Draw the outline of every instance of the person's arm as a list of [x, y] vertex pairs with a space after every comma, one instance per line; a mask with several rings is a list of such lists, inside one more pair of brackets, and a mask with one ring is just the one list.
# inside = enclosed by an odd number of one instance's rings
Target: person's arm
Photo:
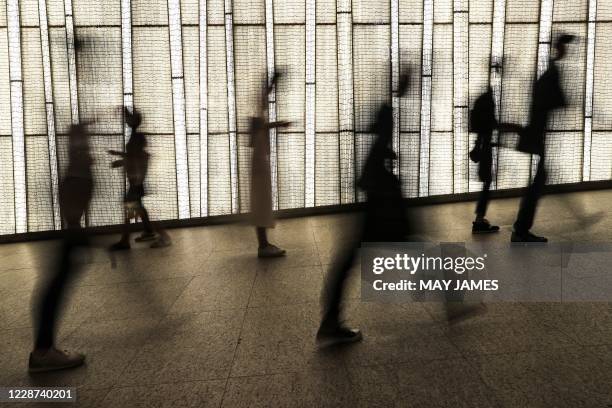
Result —
[[118, 156], [125, 157], [125, 153], [121, 151], [111, 150], [107, 150], [107, 153], [114, 156]]
[[124, 166], [124, 161], [122, 158], [121, 160], [117, 160], [112, 162], [111, 165], [112, 168], [115, 168]]
[[288, 127], [293, 123], [289, 121], [278, 121], [274, 122], [268, 123], [267, 127], [270, 128], [284, 128]]

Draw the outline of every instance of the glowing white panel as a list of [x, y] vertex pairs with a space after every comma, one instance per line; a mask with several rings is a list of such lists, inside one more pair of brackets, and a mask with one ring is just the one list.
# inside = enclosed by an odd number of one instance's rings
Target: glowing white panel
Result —
[[[274, 11], [273, 0], [265, 0], [266, 39], [266, 49], [267, 67], [268, 81], [270, 84], [275, 73], [275, 60], [274, 37]], [[269, 134], [270, 140], [270, 154], [271, 176], [272, 199], [274, 211], [278, 209], [278, 189], [277, 140], [276, 129], [271, 129]], [[269, 100], [268, 109], [269, 122], [276, 122], [276, 89], [272, 89], [268, 96]]]
[[538, 69], [537, 76], [538, 77], [547, 70], [550, 57], [550, 51], [552, 28], [553, 0], [542, 0], [540, 8], [539, 33], [539, 37], [538, 58], [537, 65]]
[[[0, 28], [0, 135], [7, 136], [11, 136], [11, 103], [10, 90], [9, 67], [8, 45], [7, 28]], [[0, 20], [0, 24], [5, 24], [4, 20]]]
[[399, 24], [422, 24], [423, 20], [423, 0], [399, 0]]
[[[123, 105], [129, 109], [133, 109], [133, 85], [132, 62], [132, 23], [131, 0], [121, 0], [121, 21], [122, 55], [123, 96]], [[127, 143], [128, 139], [128, 126], [124, 124], [123, 129], [124, 143]]]
[[[509, 23], [515, 22], [520, 23], [526, 23], [528, 22], [537, 23], [539, 18], [540, 1], [528, 0], [506, 0], [506, 21]], [[542, 0], [542, 2], [549, 0]]]
[[[182, 33], [183, 45], [183, 64], [184, 78], [187, 148], [189, 175], [189, 187], [190, 197], [191, 217], [197, 217], [201, 216], [201, 205], [200, 200], [201, 194], [200, 187], [201, 183], [200, 178], [200, 129], [199, 72], [199, 28], [196, 26], [186, 26], [183, 19]], [[196, 5], [196, 15], [197, 13], [197, 3]]]
[[[120, 25], [120, 9], [123, 5], [118, 1], [83, 0], [72, 0], [73, 2], [74, 22], [77, 27], [82, 26]], [[58, 0], [51, 0], [47, 3], [52, 3]]]
[[[538, 25], [534, 24], [508, 24], [505, 29], [504, 42], [504, 60], [513, 61], [511, 65], [507, 62], [503, 65], [509, 67], [503, 71], [503, 89], [500, 106], [500, 121], [507, 123], [514, 123], [526, 125], [529, 119], [532, 87], [535, 77], [538, 43]], [[531, 159], [529, 155], [510, 149], [500, 149], [497, 162], [497, 188], [515, 188], [525, 186], [529, 180]], [[502, 143], [509, 146], [514, 146], [517, 142], [517, 134], [504, 133]]]
[[264, 0], [234, 0], [233, 18], [235, 24], [265, 24], [265, 4]]
[[469, 100], [468, 87], [469, 81], [468, 77], [469, 67], [469, 49], [468, 45], [469, 39], [468, 4], [467, 0], [454, 0], [453, 68], [453, 133], [453, 193], [459, 193], [466, 192], [468, 188], [468, 167], [469, 137], [467, 128], [469, 112], [468, 104]]
[[[399, 45], [399, 0], [391, 0], [391, 77], [392, 97], [393, 119], [393, 130], [392, 143], [393, 149], [397, 154], [401, 154], [400, 150], [399, 141], [400, 115], [399, 108], [400, 110], [399, 96], [398, 92], [400, 71], [400, 61], [399, 56], [400, 52]], [[400, 169], [399, 167], [401, 160], [395, 160], [393, 163], [393, 170], [394, 174], [399, 175]]]
[[19, 4], [19, 0], [7, 0], [8, 54], [9, 52], [9, 76], [11, 83], [11, 110], [13, 161], [13, 168], [15, 203], [15, 224], [17, 233], [24, 233], [28, 230], [26, 184], [25, 151], [23, 108], [23, 95], [21, 71], [21, 42], [20, 27]]
[[123, 129], [122, 116], [116, 109], [123, 104], [122, 73], [122, 54], [121, 31], [118, 27], [101, 26], [101, 27], [78, 27], [79, 36], [84, 39], [84, 44], [78, 53], [77, 64], [77, 87], [79, 98], [79, 116], [81, 121], [94, 121], [88, 127], [89, 133], [102, 134], [113, 134], [122, 133]]
[[388, 24], [390, 20], [390, 15], [393, 19], [393, 10], [390, 11], [390, 1], [357, 0], [352, 0], [352, 15], [355, 23], [365, 23]]
[[419, 196], [427, 196], [429, 192], [429, 167], [431, 124], [432, 74], [433, 40], [433, 0], [424, 0], [423, 40], [421, 96], [421, 137], [420, 148], [419, 171]]
[[340, 191], [339, 146], [337, 133], [317, 133], [316, 144], [316, 206], [329, 205], [337, 205], [340, 201]]
[[76, 64], [75, 43], [75, 38], [73, 17], [72, 0], [65, 0], [64, 2], [66, 37], [68, 60], [68, 67], [70, 87], [71, 101], [72, 123], [75, 124], [79, 123], [78, 93]]
[[208, 81], [207, 40], [207, 0], [200, 0], [199, 29], [199, 64], [200, 68], [199, 72], [200, 100], [200, 180], [201, 182], [200, 189], [201, 195], [200, 194], [201, 216], [206, 216], [209, 214], [208, 203], [208, 107]]
[[24, 115], [24, 123], [25, 135], [37, 135], [46, 134], [47, 128], [42, 58], [40, 32], [38, 28], [28, 27], [21, 27], [21, 33], [22, 67]]
[[337, 48], [336, 29], [335, 25], [320, 25], [317, 27], [316, 50], [316, 71], [323, 74], [319, 75], [316, 82], [316, 112], [315, 119], [317, 132], [338, 132], [339, 128], [338, 117], [338, 55]]
[[453, 132], [431, 132], [430, 138], [429, 177], [429, 185], [428, 195], [434, 195], [451, 194], [453, 191], [452, 180], [453, 182], [453, 165], [452, 156]]
[[227, 74], [228, 113], [228, 117], [230, 152], [230, 177], [232, 200], [232, 213], [238, 213], [239, 209], [238, 163], [237, 150], [236, 117], [235, 83], [234, 72], [233, 28], [232, 11], [232, 0], [225, 0], [225, 24], [226, 46]]
[[340, 135], [340, 167], [341, 203], [351, 203], [355, 201], [355, 184], [354, 125], [353, 67], [352, 16], [350, 1], [338, 1], [337, 8], [338, 74], [338, 104]]
[[597, 0], [590, 0], [588, 8], [587, 43], [586, 76], [585, 83], [585, 98], [584, 113], [585, 119], [584, 126], [583, 163], [583, 181], [591, 181], [591, 161], [592, 139], [593, 94], [594, 77], [595, 43], [596, 28], [595, 23], [597, 12]]
[[[12, 141], [10, 136], [0, 137], [0, 191], [3, 191], [0, 195], [0, 234], [15, 234], [15, 192], [13, 178], [13, 162]], [[6, 51], [6, 41], [3, 45], [0, 39], [0, 51], [3, 55], [3, 57], [7, 55]], [[8, 71], [7, 69], [6, 81], [8, 84]], [[0, 35], [7, 33], [0, 31]], [[6, 60], [8, 63], [8, 56]], [[8, 100], [10, 103], [10, 96]]]
[[612, 179], [612, 146], [610, 143], [610, 132], [592, 132], [591, 157], [591, 181], [602, 180], [608, 180]]
[[[291, 125], [279, 131], [277, 135], [278, 155], [278, 170], [279, 208], [294, 208], [304, 205], [305, 192], [304, 141], [305, 136], [304, 109], [306, 97], [305, 76], [305, 31], [303, 26], [297, 26], [275, 25], [275, 56], [277, 66], [286, 68], [284, 74], [278, 82], [276, 91], [277, 103], [277, 115], [279, 121], [291, 121]], [[288, 149], [292, 145], [295, 149]]]
[[583, 136], [581, 132], [558, 132], [548, 131], [546, 142], [547, 153], [546, 157], [547, 181], [548, 184], [559, 184], [580, 182], [582, 179], [583, 153], [582, 149], [583, 143]]
[[56, 136], [52, 79], [49, 40], [48, 24], [46, 10], [47, 12], [46, 0], [39, 0], [39, 19], [42, 57], [46, 114], [47, 114], [47, 129], [51, 183], [51, 189], [53, 212], [54, 229], [61, 229], [61, 218], [59, 204], [59, 195], [58, 186], [59, 182], [58, 165], [56, 147]]
[[[502, 76], [501, 69], [503, 65], [504, 51], [505, 22], [506, 14], [506, 0], [494, 0], [493, 10], [491, 50], [490, 63], [490, 84], [493, 91], [497, 119], [501, 120], [501, 106]], [[497, 186], [498, 164], [499, 161], [498, 150], [495, 146], [493, 149], [493, 164], [492, 168], [494, 176], [491, 187], [496, 190]], [[494, 140], [499, 140], [499, 134], [496, 130], [494, 133]]]
[[496, 0], [469, 0], [469, 19], [470, 23], [492, 23], [492, 21], [494, 10], [494, 4]]
[[377, 117], [377, 112], [383, 104], [388, 104], [391, 100], [391, 75], [389, 62], [390, 52], [389, 44], [390, 36], [389, 25], [358, 25], [353, 28], [353, 57], [355, 112], [355, 132], [370, 132], [371, 128]]
[[[492, 26], [488, 24], [471, 24], [469, 30], [470, 39], [469, 46], [469, 101], [468, 105], [470, 109], [474, 106], [475, 100], [486, 91], [490, 83], [491, 40], [492, 36]], [[468, 161], [469, 192], [481, 191], [482, 185], [478, 176], [478, 164]], [[471, 150], [476, 140], [476, 134], [471, 132], [470, 137], [469, 149]], [[487, 43], [487, 47], [482, 45]]]
[[422, 56], [422, 47], [423, 43], [422, 39], [423, 29], [421, 24], [411, 24], [409, 25], [401, 25], [399, 31], [400, 67], [403, 72], [405, 68], [409, 70], [409, 86], [407, 92], [400, 100], [400, 124], [401, 132], [419, 132], [420, 128], [421, 92], [421, 70], [420, 63]]
[[[596, 35], [594, 59], [594, 77], [592, 110], [593, 120], [593, 131], [610, 131], [612, 120], [612, 111], [609, 106], [612, 106], [612, 64], [610, 64], [610, 57], [612, 54], [612, 22], [597, 22], [596, 27]], [[598, 3], [598, 19], [599, 15], [600, 2]]]
[[169, 29], [170, 33], [170, 47], [173, 103], [174, 119], [174, 134], [178, 203], [178, 215], [180, 219], [190, 218], [189, 174], [188, 167], [187, 143], [184, 78], [183, 71], [182, 34], [180, 0], [168, 0]]
[[568, 131], [566, 130], [582, 131], [584, 127], [585, 94], [587, 47], [587, 26], [583, 23], [553, 23], [553, 43], [560, 33], [566, 33], [574, 35], [578, 39], [570, 44], [567, 48], [567, 54], [563, 59], [557, 62], [560, 72], [560, 82], [566, 98], [567, 106], [562, 109], [553, 111], [550, 117], [548, 125], [548, 130]]
[[311, 1], [306, 1], [306, 24], [305, 28], [306, 42], [306, 69], [305, 73], [306, 81], [305, 127], [305, 207], [311, 207], [315, 205], [315, 119], [316, 100], [315, 96], [316, 64], [316, 11], [315, 2]]

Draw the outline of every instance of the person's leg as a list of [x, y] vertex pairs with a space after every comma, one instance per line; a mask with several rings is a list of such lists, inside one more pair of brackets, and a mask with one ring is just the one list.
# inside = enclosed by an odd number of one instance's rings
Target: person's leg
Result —
[[148, 213], [148, 212], [141, 202], [139, 212], [143, 224], [144, 232], [147, 234], [154, 234], [154, 230], [151, 223]]
[[323, 313], [321, 326], [328, 326], [335, 327], [340, 324], [340, 307], [342, 300], [345, 287], [345, 282], [353, 265], [357, 250], [356, 246], [345, 250], [330, 269], [327, 275], [322, 299], [323, 307]]
[[269, 244], [267, 237], [267, 232], [265, 227], [256, 227], [256, 232], [258, 243], [258, 249], [262, 249], [268, 246]]
[[267, 234], [267, 229], [264, 227], [256, 227], [256, 230], [258, 242], [258, 257], [263, 258], [268, 258], [281, 257], [285, 255], [286, 251], [272, 244], [268, 241]]
[[69, 239], [65, 239], [61, 246], [61, 250], [54, 274], [49, 281], [43, 292], [37, 311], [37, 325], [35, 345], [35, 350], [45, 350], [51, 348], [54, 344], [54, 333], [57, 314], [60, 307], [63, 293], [66, 282], [70, 273], [71, 263], [70, 259], [72, 251], [73, 244]]
[[476, 221], [484, 221], [485, 217], [488, 206], [490, 194], [490, 187], [492, 181], [488, 180], [483, 183], [483, 187], [479, 197], [476, 209]]
[[541, 157], [538, 165], [536, 174], [532, 183], [528, 188], [526, 193], [522, 199], [521, 204], [514, 227], [515, 234], [512, 235], [517, 241], [529, 239], [532, 240], [536, 240], [539, 242], [544, 242], [547, 240], [542, 237], [537, 237], [529, 232], [533, 225], [538, 202], [542, 194], [543, 188], [546, 182], [546, 172], [544, 166], [544, 158]]
[[124, 223], [122, 229], [122, 234], [120, 240], [114, 244], [110, 246], [110, 250], [114, 251], [117, 250], [123, 250], [130, 249], [131, 245], [130, 244], [130, 230], [131, 226], [130, 222], [131, 220], [128, 213], [127, 208], [125, 211], [125, 216]]
[[64, 295], [65, 289], [74, 272], [71, 260], [73, 249], [77, 246], [84, 245], [86, 238], [80, 232], [67, 232], [63, 243], [55, 272], [42, 293], [41, 299], [36, 312], [37, 318], [36, 338], [34, 344], [34, 349], [30, 355], [29, 362], [29, 372], [40, 372], [75, 367], [83, 364], [85, 358], [83, 354], [61, 351], [55, 348], [55, 333], [57, 321]]

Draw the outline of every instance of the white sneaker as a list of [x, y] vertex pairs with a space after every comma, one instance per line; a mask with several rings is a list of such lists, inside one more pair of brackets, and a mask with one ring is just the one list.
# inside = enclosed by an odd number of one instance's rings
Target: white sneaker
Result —
[[261, 248], [258, 249], [258, 257], [261, 258], [268, 258], [281, 257], [286, 255], [286, 251], [271, 244], [269, 244], [265, 247]]
[[53, 347], [45, 351], [36, 350], [30, 353], [29, 360], [29, 372], [41, 372], [65, 369], [70, 368], [77, 367], [83, 364], [85, 360], [85, 355], [78, 353], [66, 351], [67, 350], [62, 351]]

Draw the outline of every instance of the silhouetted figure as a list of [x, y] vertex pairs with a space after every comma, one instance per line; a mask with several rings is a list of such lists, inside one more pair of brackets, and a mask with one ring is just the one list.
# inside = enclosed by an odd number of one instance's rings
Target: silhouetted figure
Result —
[[[404, 200], [399, 179], [392, 171], [392, 162], [398, 158], [392, 147], [393, 123], [393, 107], [387, 102], [379, 110], [372, 130], [376, 137], [365, 163], [358, 185], [366, 194], [366, 203], [363, 217], [360, 222], [361, 232], [357, 234], [354, 241], [341, 251], [327, 275], [323, 296], [323, 312], [322, 321], [317, 334], [317, 340], [320, 346], [324, 347], [336, 344], [356, 342], [362, 339], [361, 331], [346, 327], [340, 319], [341, 306], [346, 280], [357, 256], [361, 242], [402, 242], [408, 233], [409, 224]], [[404, 95], [408, 87], [408, 75], [404, 74], [400, 80], [399, 97]]]
[[60, 210], [65, 226], [61, 248], [55, 271], [49, 280], [46, 287], [43, 291], [37, 311], [37, 324], [35, 345], [29, 360], [29, 372], [38, 372], [55, 370], [79, 366], [84, 362], [85, 356], [81, 354], [55, 349], [55, 334], [56, 326], [67, 283], [76, 271], [71, 258], [75, 248], [88, 246], [89, 242], [85, 230], [81, 228], [81, 220], [89, 206], [93, 190], [92, 165], [93, 161], [90, 154], [88, 137], [84, 125], [73, 125], [69, 131], [69, 162], [65, 176], [60, 184], [59, 192]]
[[499, 124], [495, 115], [495, 104], [493, 96], [493, 91], [490, 86], [488, 90], [478, 97], [470, 114], [470, 127], [472, 131], [477, 133], [477, 139], [474, 147], [470, 153], [471, 160], [479, 164], [478, 171], [479, 178], [483, 185], [478, 201], [475, 213], [476, 217], [472, 224], [472, 231], [474, 234], [498, 232], [500, 226], [492, 225], [485, 217], [490, 199], [490, 187], [492, 182], [493, 158], [493, 147], [497, 145], [492, 142], [494, 129], [513, 131], [522, 131], [521, 127], [513, 124]]
[[538, 155], [539, 159], [536, 174], [532, 183], [528, 188], [522, 199], [512, 235], [511, 242], [548, 242], [545, 237], [538, 236], [530, 232], [533, 225], [536, 210], [547, 176], [545, 166], [545, 144], [546, 128], [550, 114], [552, 111], [566, 106], [566, 99], [561, 86], [559, 69], [556, 62], [566, 57], [566, 45], [574, 40], [574, 35], [561, 35], [555, 43], [556, 57], [550, 62], [550, 66], [539, 79], [535, 82], [533, 90], [529, 124], [520, 134], [518, 150], [527, 153]]
[[129, 187], [124, 199], [125, 213], [125, 220], [121, 240], [111, 246], [110, 250], [126, 250], [131, 248], [130, 239], [130, 223], [131, 219], [141, 218], [144, 229], [144, 232], [134, 240], [138, 242], [155, 241], [150, 247], [161, 247], [170, 245], [169, 236], [162, 230], [158, 236], [153, 228], [147, 211], [143, 204], [142, 200], [145, 194], [144, 184], [149, 165], [150, 155], [145, 149], [147, 144], [145, 136], [138, 129], [142, 120], [141, 114], [135, 109], [131, 112], [126, 108], [124, 108], [125, 119], [131, 133], [125, 152], [109, 150], [109, 154], [122, 158], [113, 162], [112, 167], [123, 167], [127, 176]]
[[273, 128], [286, 127], [291, 123], [282, 121], [270, 123], [267, 119], [266, 108], [268, 101], [268, 96], [280, 74], [276, 74], [270, 84], [264, 83], [259, 103], [258, 116], [251, 118], [250, 125], [250, 145], [253, 149], [251, 175], [251, 223], [255, 226], [258, 242], [258, 257], [264, 258], [285, 256], [286, 251], [270, 243], [267, 237], [267, 229], [275, 227], [275, 220], [273, 215], [270, 158], [270, 145], [269, 130]]

